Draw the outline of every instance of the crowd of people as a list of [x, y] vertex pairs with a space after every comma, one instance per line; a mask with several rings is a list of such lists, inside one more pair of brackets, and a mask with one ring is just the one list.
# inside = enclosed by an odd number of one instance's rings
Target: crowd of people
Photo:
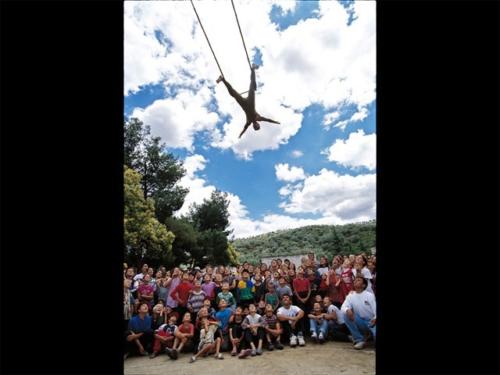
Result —
[[144, 263], [139, 271], [124, 264], [124, 301], [125, 359], [131, 355], [148, 356], [152, 358], [164, 353], [174, 361], [183, 352], [191, 363], [210, 354], [217, 359], [224, 359], [223, 351], [240, 358], [262, 355], [263, 351], [283, 350], [284, 346], [299, 347], [306, 345], [305, 336], [313, 343], [321, 344], [328, 340], [350, 341], [355, 349], [363, 349], [369, 340], [376, 340], [376, 257], [364, 255], [334, 256], [331, 262], [324, 255], [317, 263], [314, 253], [309, 253], [298, 266], [286, 259], [273, 259], [269, 266], [264, 263], [257, 265], [245, 263], [236, 267], [215, 266], [209, 265], [203, 268], [167, 270], [164, 266], [156, 270]]

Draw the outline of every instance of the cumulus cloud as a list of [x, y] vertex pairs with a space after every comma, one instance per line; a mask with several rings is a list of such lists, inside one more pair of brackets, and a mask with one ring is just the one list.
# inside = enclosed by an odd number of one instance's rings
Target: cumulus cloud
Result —
[[371, 170], [374, 170], [376, 166], [376, 134], [371, 134], [365, 135], [364, 131], [360, 129], [356, 132], [351, 133], [347, 140], [337, 139], [326, 151], [329, 161], [336, 162], [344, 166], [356, 168], [361, 167], [365, 167]]
[[292, 182], [302, 180], [306, 178], [304, 170], [302, 168], [293, 166], [291, 167], [286, 163], [280, 164], [275, 165], [276, 176], [278, 180]]
[[335, 124], [335, 127], [337, 127], [341, 129], [341, 130], [345, 130], [346, 126], [351, 123], [364, 120], [368, 115], [368, 111], [366, 107], [362, 107], [357, 109], [359, 110], [353, 114], [348, 120], [339, 121], [339, 122]]
[[211, 185], [207, 185], [206, 180], [196, 175], [197, 172], [205, 169], [205, 166], [208, 161], [201, 155], [195, 154], [196, 155], [188, 156], [184, 161], [184, 166], [186, 170], [186, 175], [179, 181], [179, 185], [189, 189], [189, 192], [185, 198], [184, 204], [179, 210], [174, 213], [174, 217], [179, 217], [188, 213], [190, 206], [194, 203], [201, 204], [204, 199], [208, 199], [213, 191], [215, 191], [215, 186]]
[[330, 112], [325, 114], [323, 118], [322, 125], [326, 126], [324, 127], [329, 127], [332, 123], [338, 119], [340, 115], [340, 112], [338, 111], [333, 111], [335, 112]]
[[291, 152], [291, 156], [294, 158], [299, 158], [303, 156], [303, 152], [299, 150], [294, 150]]
[[157, 100], [144, 109], [140, 108], [135, 108], [132, 113], [132, 117], [137, 117], [146, 124], [151, 126], [152, 134], [161, 137], [167, 147], [176, 148], [185, 148], [193, 152], [193, 141], [196, 133], [205, 130], [210, 131], [214, 131], [218, 118], [217, 114], [208, 110], [205, 105], [210, 101], [210, 91], [206, 88], [202, 88], [196, 93], [186, 90], [181, 90], [175, 98], [169, 98]]
[[[193, 134], [208, 130], [212, 136], [211, 147], [230, 149], [240, 158], [251, 159], [253, 152], [276, 149], [288, 142], [300, 129], [303, 109], [315, 103], [341, 113], [347, 105], [357, 105], [360, 118], [375, 97], [375, 2], [356, 2], [353, 7], [357, 18], [351, 25], [346, 25], [350, 14], [337, 2], [319, 2], [318, 18], [305, 19], [281, 32], [270, 20], [270, 12], [273, 4], [279, 5], [284, 13], [294, 11], [296, 2], [258, 1], [236, 1], [241, 26], [249, 52], [253, 54], [257, 47], [261, 53], [263, 64], [257, 72], [258, 88], [256, 98], [256, 109], [263, 115], [280, 121], [281, 125], [263, 123], [260, 132], [250, 129], [241, 139], [237, 139], [245, 120], [242, 110], [222, 85], [214, 84], [219, 72], [189, 2], [125, 2], [125, 73], [124, 80], [126, 94], [138, 91], [143, 85], [162, 82], [170, 93], [173, 86], [191, 90], [196, 99], [198, 90], [207, 89], [212, 94], [198, 99], [197, 105], [208, 107], [212, 100], [217, 109], [209, 119], [195, 124], [188, 121], [187, 130], [183, 121], [171, 121], [183, 111], [189, 112], [195, 107], [185, 108], [185, 99], [178, 94], [168, 98], [169, 102], [156, 104], [158, 108], [142, 108], [143, 113], [148, 113], [153, 132], [172, 136], [173, 147], [184, 147], [192, 151]], [[235, 19], [231, 7], [225, 2], [196, 2], [197, 9], [227, 79], [238, 92], [247, 91], [249, 83], [249, 69], [236, 25], [219, 21]], [[171, 122], [170, 129], [165, 129], [166, 118]]]
[[376, 187], [376, 174], [363, 174], [355, 176], [347, 175], [341, 175], [331, 170], [323, 169], [318, 174], [306, 178], [303, 182], [302, 188], [294, 191], [289, 198], [282, 206], [287, 213], [307, 213], [320, 214], [323, 216], [334, 217], [340, 220], [349, 221], [369, 220], [375, 217]]

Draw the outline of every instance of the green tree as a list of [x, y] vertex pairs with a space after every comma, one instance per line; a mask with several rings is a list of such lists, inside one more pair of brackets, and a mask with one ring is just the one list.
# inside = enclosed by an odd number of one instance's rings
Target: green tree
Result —
[[212, 230], [217, 230], [223, 232], [228, 236], [231, 232], [226, 230], [229, 225], [229, 213], [228, 211], [229, 201], [227, 197], [227, 193], [223, 193], [217, 190], [211, 194], [210, 199], [206, 199], [200, 204], [193, 204], [190, 209], [189, 216], [190, 220], [200, 232], [211, 229]]
[[228, 235], [232, 232], [227, 229], [229, 225], [229, 214], [228, 210], [229, 202], [227, 194], [216, 190], [212, 193], [210, 198], [205, 200], [200, 204], [193, 204], [190, 209], [188, 216], [189, 220], [199, 233], [197, 251], [192, 254], [193, 258], [195, 262], [202, 265], [207, 262], [218, 264], [228, 264], [230, 260], [230, 256], [228, 252]]
[[168, 265], [173, 264], [172, 244], [174, 240], [174, 234], [167, 230], [166, 226], [160, 223], [156, 218], [154, 214], [154, 203], [152, 199], [145, 199], [141, 187], [141, 177], [139, 173], [125, 166], [124, 169], [124, 226], [125, 258], [128, 263], [133, 264], [139, 264], [145, 262], [151, 263], [157, 265], [161, 263]]
[[166, 219], [166, 226], [174, 233], [175, 237], [172, 247], [172, 249], [176, 264], [186, 264], [192, 261], [193, 255], [197, 257], [199, 252], [198, 245], [198, 233], [190, 222], [184, 219], [178, 219], [171, 217]]
[[141, 181], [143, 192], [145, 198], [153, 198], [155, 202], [155, 214], [159, 221], [164, 223], [167, 217], [171, 217], [173, 212], [181, 208], [188, 190], [178, 185], [179, 180], [184, 176], [186, 172], [181, 162], [170, 153], [166, 152], [165, 145], [161, 142], [161, 138], [151, 136], [150, 126], [145, 126], [140, 120], [133, 118], [124, 123], [124, 154], [125, 164], [131, 168], [139, 172], [143, 177]]
[[229, 264], [233, 266], [237, 265], [239, 261], [239, 254], [232, 243], [229, 243], [227, 248], [228, 258]]

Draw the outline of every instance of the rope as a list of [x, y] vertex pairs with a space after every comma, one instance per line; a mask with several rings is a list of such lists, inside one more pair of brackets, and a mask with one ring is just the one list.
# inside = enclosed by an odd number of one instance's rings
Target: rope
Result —
[[243, 36], [241, 29], [236, 11], [233, 0], [231, 0], [231, 2], [235, 15], [237, 23], [242, 40], [245, 51], [245, 52], [250, 69], [251, 69], [251, 65], [250, 60], [248, 55], [247, 50]]
[[197, 12], [194, 4], [192, 0], [190, 0], [191, 3], [197, 17], [199, 23], [201, 27], [207, 41], [215, 60], [220, 72], [222, 76], [224, 76], [218, 61], [211, 45], [207, 35], [204, 29], [199, 16]]

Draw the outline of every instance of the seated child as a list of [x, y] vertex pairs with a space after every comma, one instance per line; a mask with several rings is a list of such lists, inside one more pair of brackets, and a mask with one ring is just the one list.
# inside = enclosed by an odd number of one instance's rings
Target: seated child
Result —
[[311, 337], [316, 343], [319, 339], [320, 344], [324, 343], [328, 330], [328, 322], [324, 315], [326, 315], [322, 310], [321, 304], [315, 301], [312, 312], [308, 316], [310, 320], [310, 325]]
[[232, 346], [231, 356], [236, 356], [238, 353], [238, 349], [244, 342], [244, 331], [242, 327], [243, 318], [242, 313], [242, 308], [239, 306], [235, 309], [235, 313], [232, 318], [232, 320], [229, 325], [229, 336]]
[[[242, 323], [242, 327], [245, 331], [245, 340], [247, 344], [251, 347], [251, 355], [253, 356], [262, 354], [262, 346], [265, 333], [263, 328], [264, 322], [262, 316], [256, 313], [256, 308], [254, 304], [249, 304], [249, 314], [245, 318]], [[258, 341], [258, 345], [256, 349], [254, 341]]]
[[169, 319], [168, 324], [164, 324], [159, 327], [154, 333], [154, 341], [153, 352], [149, 358], [155, 358], [161, 351], [163, 347], [168, 355], [171, 359], [177, 359], [177, 352], [171, 349], [173, 345], [174, 339], [174, 335], [177, 329], [176, 322], [177, 321], [176, 317], [172, 315]]
[[195, 362], [198, 357], [205, 354], [212, 354], [215, 350], [215, 359], [223, 359], [222, 353], [219, 353], [221, 341], [221, 337], [215, 337], [217, 332], [219, 328], [219, 322], [208, 317], [208, 312], [204, 307], [200, 311], [201, 315], [200, 319], [200, 335], [197, 353], [191, 357], [190, 362], [191, 363]]
[[191, 322], [191, 316], [189, 312], [185, 312], [182, 323], [178, 328], [174, 335], [175, 335], [173, 350], [179, 353], [184, 349], [189, 350], [190, 346], [192, 346], [194, 333], [194, 326]]
[[[273, 311], [273, 307], [271, 304], [267, 304], [265, 310], [265, 315], [263, 316], [264, 322], [264, 328], [268, 345], [268, 350], [272, 351], [275, 347], [279, 350], [283, 350], [283, 346], [280, 341], [282, 331], [281, 326], [276, 316]], [[276, 343], [273, 345], [273, 341]]]

